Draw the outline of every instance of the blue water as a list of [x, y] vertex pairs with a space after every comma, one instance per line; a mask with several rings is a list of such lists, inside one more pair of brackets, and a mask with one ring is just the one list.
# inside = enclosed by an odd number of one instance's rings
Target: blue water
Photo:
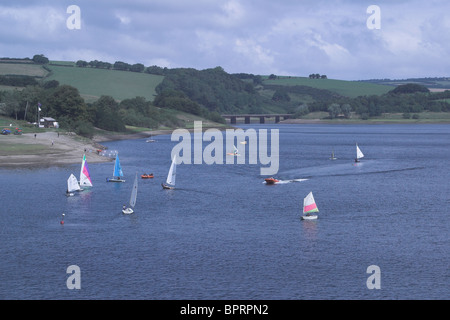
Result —
[[[260, 175], [260, 164], [226, 165], [178, 165], [177, 170], [177, 190], [162, 190], [161, 185], [169, 170], [171, 149], [177, 143], [170, 140], [170, 135], [157, 136], [154, 143], [145, 143], [145, 139], [104, 143], [109, 149], [118, 151], [127, 183], [106, 183], [106, 178], [112, 176], [113, 163], [89, 164], [94, 187], [69, 198], [64, 195], [67, 177], [72, 173], [79, 176], [80, 164], [38, 169], [0, 169], [1, 210], [0, 219], [0, 299], [349, 299], [450, 299], [449, 251], [450, 191], [449, 187], [450, 125], [251, 125], [255, 129], [280, 129], [280, 170], [275, 176], [286, 183], [267, 187]], [[140, 180], [136, 207], [134, 215], [122, 215], [121, 206], [129, 200], [133, 178], [136, 173], [154, 173], [155, 179]], [[312, 190], [320, 211], [318, 221], [300, 221], [302, 200]], [[65, 271], [72, 264], [80, 267], [81, 289], [69, 290], [65, 283], [70, 275]], [[366, 271], [371, 264], [380, 267], [381, 289], [368, 289], [366, 282], [370, 275]], [[354, 165], [356, 141], [365, 155], [361, 163]], [[328, 159], [333, 148], [338, 159], [334, 161]], [[65, 225], [59, 224], [64, 211]]]

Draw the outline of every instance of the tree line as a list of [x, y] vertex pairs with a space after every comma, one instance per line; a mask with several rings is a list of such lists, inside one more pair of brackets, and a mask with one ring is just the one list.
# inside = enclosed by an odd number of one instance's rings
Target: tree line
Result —
[[76, 88], [68, 85], [61, 85], [49, 81], [38, 85], [28, 86], [21, 90], [0, 91], [0, 114], [19, 120], [25, 120], [31, 123], [38, 122], [37, 115], [51, 117], [57, 120], [62, 128], [90, 138], [94, 135], [94, 126], [104, 130], [120, 132], [127, 130], [125, 125], [144, 127], [154, 129], [162, 125], [172, 127], [181, 126], [180, 122], [173, 113], [158, 108], [143, 97], [136, 97], [118, 102], [109, 96], [102, 96], [96, 101], [92, 103], [86, 103]]
[[331, 118], [342, 116], [349, 118], [351, 112], [356, 112], [363, 120], [372, 117], [380, 116], [384, 113], [404, 113], [406, 118], [408, 114], [417, 114], [425, 111], [438, 112], [450, 112], [450, 103], [446, 99], [450, 98], [450, 90], [440, 93], [431, 93], [426, 87], [416, 84], [405, 84], [397, 87], [385, 94], [381, 95], [358, 96], [354, 98], [342, 97], [327, 101], [316, 101], [308, 105], [309, 112], [318, 111], [323, 111], [328, 112]]

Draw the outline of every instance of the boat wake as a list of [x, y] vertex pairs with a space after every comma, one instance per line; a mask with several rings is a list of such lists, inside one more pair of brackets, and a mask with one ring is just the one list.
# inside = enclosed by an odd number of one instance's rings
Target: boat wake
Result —
[[316, 166], [286, 171], [282, 174], [289, 176], [302, 176], [306, 179], [309, 179], [318, 177], [341, 176], [376, 174], [384, 174], [389, 173], [424, 169], [424, 167], [420, 166], [403, 167], [391, 162], [366, 161], [366, 162], [347, 164], [341, 164], [322, 166]]
[[[296, 182], [300, 182], [310, 180], [308, 179], [292, 179], [288, 180], [277, 180], [279, 181], [273, 184], [286, 184]], [[264, 184], [267, 182], [263, 181]]]

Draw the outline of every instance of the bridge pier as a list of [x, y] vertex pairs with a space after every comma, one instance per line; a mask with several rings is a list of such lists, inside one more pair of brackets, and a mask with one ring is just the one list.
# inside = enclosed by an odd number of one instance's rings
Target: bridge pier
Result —
[[265, 118], [274, 118], [275, 122], [276, 123], [280, 122], [280, 119], [288, 119], [293, 116], [290, 114], [225, 114], [221, 116], [225, 118], [226, 119], [230, 119], [230, 124], [237, 124], [237, 118], [243, 118], [245, 124], [250, 124], [251, 122], [251, 118], [259, 118], [259, 122], [260, 124], [264, 124], [265, 122]]

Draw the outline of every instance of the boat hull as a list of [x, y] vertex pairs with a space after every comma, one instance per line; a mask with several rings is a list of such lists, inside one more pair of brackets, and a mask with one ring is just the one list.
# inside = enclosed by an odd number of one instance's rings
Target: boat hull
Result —
[[154, 178], [154, 176], [152, 175], [141, 175], [142, 180], [143, 179], [147, 179]]
[[305, 215], [300, 218], [303, 220], [317, 220], [318, 216], [316, 215]]
[[124, 181], [126, 180], [122, 179], [108, 178], [107, 177], [107, 182], [126, 182]]
[[161, 184], [163, 189], [167, 189], [170, 190], [174, 189], [174, 187], [166, 185], [166, 184], [163, 183]]
[[278, 182], [279, 182], [279, 181], [273, 178], [269, 178], [265, 179], [266, 184], [272, 185]]
[[133, 209], [129, 208], [125, 208], [127, 209], [123, 209], [122, 212], [124, 214], [132, 214], [134, 212]]

